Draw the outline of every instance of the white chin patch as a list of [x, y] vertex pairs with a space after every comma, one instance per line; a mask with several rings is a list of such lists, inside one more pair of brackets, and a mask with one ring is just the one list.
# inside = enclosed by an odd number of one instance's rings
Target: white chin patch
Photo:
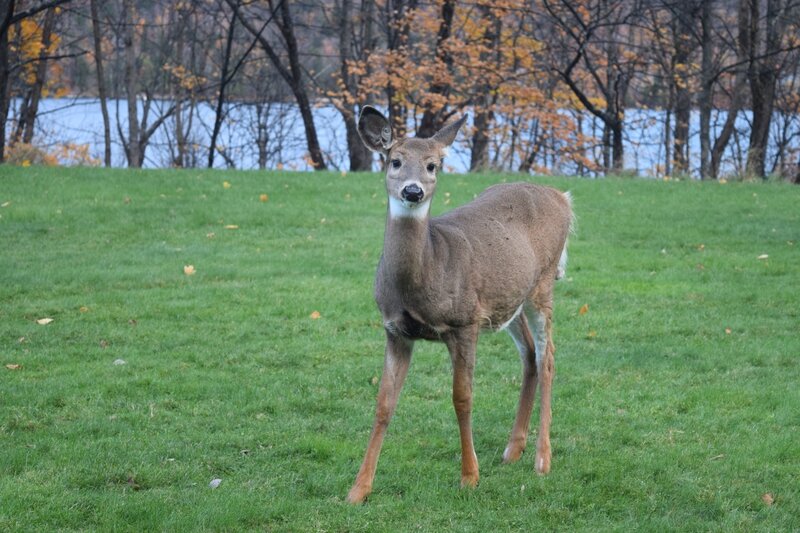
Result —
[[392, 218], [404, 218], [423, 219], [427, 217], [430, 205], [430, 198], [419, 203], [412, 203], [390, 196], [389, 199], [389, 213]]

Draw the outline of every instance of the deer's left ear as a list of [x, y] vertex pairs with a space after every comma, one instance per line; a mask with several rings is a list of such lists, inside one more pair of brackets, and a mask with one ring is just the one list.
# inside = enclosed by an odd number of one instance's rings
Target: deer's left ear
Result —
[[466, 113], [460, 119], [445, 126], [434, 135], [432, 139], [446, 146], [450, 146], [454, 141], [459, 130], [467, 120], [468, 116]]
[[391, 125], [386, 117], [375, 108], [367, 105], [363, 107], [359, 116], [357, 129], [360, 136], [365, 145], [371, 150], [386, 155], [393, 144], [393, 137]]

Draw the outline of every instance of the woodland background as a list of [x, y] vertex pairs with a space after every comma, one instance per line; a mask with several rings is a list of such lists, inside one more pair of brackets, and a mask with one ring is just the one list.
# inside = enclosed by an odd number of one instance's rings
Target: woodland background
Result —
[[[462, 139], [471, 171], [494, 170], [594, 176], [625, 173], [625, 150], [637, 150], [631, 129], [657, 131], [659, 162], [653, 175], [718, 179], [724, 166], [732, 176], [800, 180], [800, 0], [501, 0], [497, 2], [441, 0], [201, 0], [1, 0], [0, 5], [0, 160], [16, 164], [111, 164], [111, 145], [120, 144], [129, 167], [142, 167], [158, 130], [171, 167], [241, 167], [235, 151], [221, 140], [220, 131], [233, 125], [256, 151], [258, 168], [284, 168], [279, 153], [291, 130], [301, 131], [306, 165], [313, 169], [370, 170], [374, 160], [357, 137], [355, 122], [360, 105], [370, 103], [386, 109], [399, 133], [428, 136], [457, 114], [471, 113], [470, 127]], [[86, 145], [53, 142], [46, 136], [48, 116], [43, 102], [58, 98], [65, 107], [84, 98], [98, 102], [103, 114], [102, 142], [95, 153]], [[336, 110], [344, 126], [347, 154], [326, 152], [318, 136], [321, 108]], [[253, 113], [237, 114], [242, 105]]]

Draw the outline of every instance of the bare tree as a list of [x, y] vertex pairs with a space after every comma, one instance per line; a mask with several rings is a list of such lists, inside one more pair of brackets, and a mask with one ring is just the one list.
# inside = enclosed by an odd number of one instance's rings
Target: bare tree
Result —
[[[625, 101], [636, 63], [636, 56], [622, 52], [633, 48], [631, 21], [640, 15], [640, 7], [636, 1], [618, 0], [596, 0], [586, 10], [577, 10], [569, 0], [543, 0], [547, 15], [546, 22], [556, 25], [564, 38], [558, 43], [552, 43], [552, 68], [588, 111], [603, 122], [603, 166], [606, 170], [621, 171], [624, 165], [624, 113]], [[603, 95], [604, 107], [599, 106], [591, 97], [593, 90]]]
[[[372, 154], [361, 141], [357, 130], [355, 104], [361, 104], [358, 95], [358, 78], [351, 68], [352, 64], [357, 57], [353, 20], [353, 4], [351, 0], [342, 0], [340, 7], [339, 20], [339, 45], [340, 77], [343, 87], [344, 97], [337, 107], [345, 123], [347, 148], [349, 156], [349, 167], [351, 171], [359, 171], [370, 170], [372, 165]], [[372, 20], [374, 4], [373, 0], [365, 0], [362, 4], [363, 15], [360, 20], [362, 25], [362, 42], [359, 48], [361, 53], [359, 59], [365, 59], [372, 40]]]
[[[451, 84], [446, 81], [444, 75], [434, 79], [426, 93], [422, 103], [423, 113], [421, 121], [417, 131], [417, 136], [424, 138], [433, 136], [444, 124], [447, 118], [455, 112], [450, 110], [444, 106], [436, 105], [433, 100], [437, 97], [442, 97], [446, 98], [451, 90]], [[437, 71], [444, 73], [451, 73], [453, 68], [453, 58], [449, 48], [448, 40], [451, 36], [456, 4], [456, 0], [442, 0], [439, 26], [436, 38], [435, 51], [435, 58], [437, 65]]]
[[312, 166], [316, 170], [323, 170], [327, 168], [320, 146], [314, 121], [310, 100], [306, 86], [304, 70], [300, 62], [299, 49], [293, 18], [288, 0], [280, 0], [276, 3], [272, 0], [268, 2], [270, 15], [266, 17], [267, 21], [273, 20], [278, 29], [286, 56], [286, 60], [282, 59], [267, 37], [262, 34], [266, 24], [260, 28], [252, 22], [254, 15], [246, 16], [237, 0], [226, 0], [243, 26], [254, 36], [278, 72], [290, 88], [295, 98], [302, 118], [306, 136], [308, 151]]
[[32, 17], [41, 12], [50, 9], [69, 3], [72, 0], [53, 0], [41, 2], [23, 11], [16, 12], [16, 0], [0, 0], [0, 163], [5, 162], [6, 132], [6, 126], [9, 110], [8, 83], [12, 68], [9, 62], [9, 30], [11, 26], [27, 18]]
[[48, 56], [52, 42], [55, 19], [55, 9], [51, 8], [45, 12], [44, 20], [41, 26], [41, 47], [37, 59], [32, 83], [23, 96], [16, 131], [13, 137], [13, 142], [31, 143], [34, 133], [35, 122], [42, 93], [46, 81]]
[[90, 7], [93, 35], [94, 57], [95, 61], [98, 95], [103, 121], [104, 147], [104, 163], [106, 167], [110, 167], [112, 163], [111, 158], [111, 136], [110, 121], [107, 104], [107, 93], [104, 66], [102, 47], [102, 32], [97, 0], [90, 0]]

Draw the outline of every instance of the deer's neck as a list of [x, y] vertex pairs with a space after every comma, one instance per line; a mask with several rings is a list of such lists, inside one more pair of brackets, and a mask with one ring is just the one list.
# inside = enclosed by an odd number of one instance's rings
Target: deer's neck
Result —
[[392, 205], [390, 207], [385, 230], [383, 256], [383, 264], [384, 274], [400, 286], [408, 289], [419, 286], [423, 281], [431, 275], [430, 266], [433, 255], [433, 249], [430, 228], [430, 222], [427, 205], [414, 208], [413, 214], [403, 213], [404, 216], [397, 216], [397, 212], [392, 212]]

